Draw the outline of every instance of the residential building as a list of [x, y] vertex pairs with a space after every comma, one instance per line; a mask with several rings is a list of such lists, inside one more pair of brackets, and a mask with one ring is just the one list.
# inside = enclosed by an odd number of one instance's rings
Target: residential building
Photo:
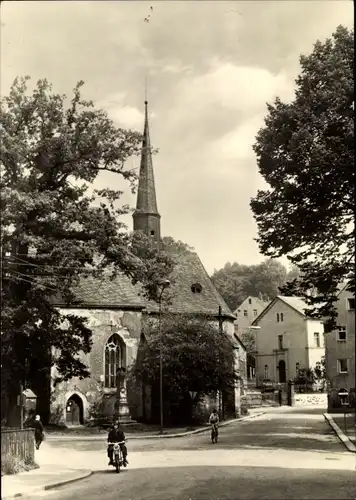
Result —
[[351, 402], [354, 403], [355, 399], [356, 374], [355, 371], [355, 298], [353, 293], [349, 291], [347, 285], [343, 285], [340, 290], [336, 304], [337, 314], [337, 328], [334, 330], [325, 334], [325, 364], [327, 377], [330, 384], [329, 399], [329, 408], [336, 408], [341, 407], [341, 401], [338, 393], [341, 389], [345, 389], [351, 394]]
[[260, 327], [256, 331], [256, 386], [262, 386], [264, 381], [284, 383], [297, 375], [298, 369], [313, 369], [321, 362], [325, 355], [324, 336], [324, 326], [322, 321], [309, 318], [306, 313], [308, 307], [302, 298], [296, 297], [277, 296], [262, 312], [253, 322], [252, 326]]
[[251, 349], [255, 335], [255, 330], [251, 326], [253, 322], [267, 306], [268, 302], [264, 301], [260, 298], [252, 296], [249, 296], [237, 307], [233, 314], [236, 316], [235, 327], [235, 333], [242, 339], [247, 336], [249, 337], [249, 342], [246, 342], [246, 347], [248, 347], [247, 358], [247, 378], [250, 382], [255, 380], [255, 356], [252, 354]]

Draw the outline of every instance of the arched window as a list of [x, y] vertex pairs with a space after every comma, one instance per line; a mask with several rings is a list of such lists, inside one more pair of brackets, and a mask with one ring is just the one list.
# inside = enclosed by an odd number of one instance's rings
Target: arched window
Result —
[[121, 344], [119, 335], [113, 334], [108, 340], [105, 346], [104, 358], [104, 362], [105, 378], [104, 384], [106, 388], [117, 388], [117, 370], [121, 368], [122, 362]]
[[268, 380], [269, 376], [269, 368], [267, 364], [264, 367], [264, 379], [267, 380]]

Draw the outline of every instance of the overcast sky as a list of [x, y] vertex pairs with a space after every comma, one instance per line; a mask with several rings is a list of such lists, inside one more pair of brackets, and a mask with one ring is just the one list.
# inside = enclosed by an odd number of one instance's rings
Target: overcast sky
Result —
[[[228, 261], [254, 265], [263, 259], [254, 240], [258, 233], [248, 202], [264, 184], [258, 172], [252, 144], [266, 112], [266, 102], [272, 102], [277, 95], [288, 101], [293, 95], [295, 78], [299, 71], [299, 54], [311, 52], [315, 40], [328, 38], [339, 24], [353, 26], [353, 5], [351, 0], [214, 2], [168, 1], [157, 2], [85, 1], [1, 2], [1, 94], [5, 95], [15, 77], [28, 74], [35, 79], [46, 77], [53, 85], [53, 91], [69, 94], [78, 80], [85, 80], [84, 95], [108, 110], [109, 114], [118, 126], [143, 129], [144, 76], [147, 75], [152, 144], [160, 150], [154, 160], [158, 204], [162, 219], [162, 234], [184, 241], [195, 248], [209, 272], [221, 267]], [[100, 187], [120, 182], [113, 176], [105, 173], [99, 180]], [[134, 205], [135, 199], [128, 189], [123, 201]], [[149, 23], [143, 22], [150, 13]]]

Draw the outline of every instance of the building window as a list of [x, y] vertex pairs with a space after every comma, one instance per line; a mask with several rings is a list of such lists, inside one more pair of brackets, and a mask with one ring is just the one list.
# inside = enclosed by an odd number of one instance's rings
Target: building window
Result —
[[253, 314], [256, 318], [257, 314], [257, 310], [255, 308], [253, 311]]
[[348, 298], [347, 301], [348, 306], [348, 310], [355, 310], [355, 298]]
[[240, 311], [242, 310], [238, 310], [238, 313], [242, 312]]
[[320, 336], [319, 332], [315, 332], [314, 335], [314, 343], [315, 347], [320, 347]]
[[338, 373], [348, 373], [348, 363], [347, 359], [338, 359], [337, 363], [338, 367]]
[[283, 335], [278, 335], [278, 348], [279, 350], [283, 350]]
[[264, 379], [267, 380], [268, 380], [269, 376], [269, 369], [268, 365], [265, 365], [264, 368]]
[[114, 333], [108, 340], [105, 346], [104, 365], [105, 377], [104, 384], [106, 388], [116, 388], [117, 384], [117, 371], [121, 366], [121, 362], [122, 358], [121, 354], [120, 339], [118, 335]]
[[280, 317], [278, 312], [276, 315], [277, 321], [278, 323], [280, 321]]
[[202, 289], [202, 285], [199, 283], [194, 283], [191, 287], [192, 292], [195, 293], [201, 293]]
[[154, 236], [155, 235], [155, 231], [153, 230], [150, 231], [151, 236]]
[[347, 335], [346, 334], [346, 327], [344, 326], [339, 326], [338, 329], [338, 336], [337, 340], [340, 342], [346, 342]]
[[248, 311], [246, 310], [244, 310], [244, 316], [247, 317], [248, 315]]
[[282, 312], [280, 315], [280, 321], [283, 322], [284, 317]]
[[250, 297], [248, 300], [249, 305], [250, 304], [252, 304], [252, 300]]

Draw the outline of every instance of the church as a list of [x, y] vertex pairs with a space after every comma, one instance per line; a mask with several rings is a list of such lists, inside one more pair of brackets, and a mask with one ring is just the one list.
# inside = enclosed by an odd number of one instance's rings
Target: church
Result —
[[[82, 359], [90, 369], [90, 377], [82, 380], [76, 378], [52, 386], [51, 411], [51, 420], [69, 425], [80, 425], [91, 419], [92, 409], [98, 403], [102, 417], [109, 419], [114, 414], [118, 391], [120, 395], [120, 420], [124, 422], [136, 421], [152, 421], [152, 399], [149, 391], [141, 390], [129, 391], [125, 374], [136, 359], [140, 342], [144, 341], [141, 327], [146, 317], [158, 315], [158, 305], [147, 302], [139, 293], [128, 277], [119, 274], [115, 279], [84, 278], [75, 293], [81, 305], [69, 307], [59, 302], [55, 305], [65, 312], [86, 317], [93, 334], [93, 344], [91, 352]], [[234, 325], [235, 317], [213, 284], [197, 254], [188, 250], [178, 255], [173, 255], [176, 262], [171, 283], [169, 312], [208, 316], [229, 334], [236, 344], [236, 359], [245, 353], [242, 345], [234, 334]], [[133, 215], [133, 229], [142, 231], [154, 239], [158, 246], [161, 240], [161, 217], [158, 211], [150, 139], [147, 103], [146, 100], [144, 129], [137, 197], [136, 209]], [[238, 414], [241, 391], [240, 386], [235, 389], [232, 414]], [[52, 382], [55, 378], [56, 371], [54, 366], [51, 376]], [[120, 370], [122, 374], [120, 383], [116, 374]]]

